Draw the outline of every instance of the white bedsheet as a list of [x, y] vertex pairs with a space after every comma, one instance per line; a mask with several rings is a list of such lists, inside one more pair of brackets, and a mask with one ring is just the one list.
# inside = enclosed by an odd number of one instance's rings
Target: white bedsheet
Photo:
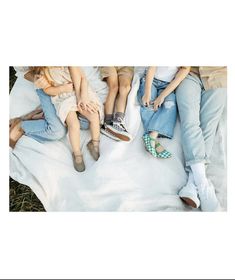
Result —
[[[74, 170], [70, 148], [67, 137], [60, 141], [49, 142], [42, 144], [28, 137], [24, 136], [19, 140], [14, 150], [10, 149], [10, 176], [17, 181], [30, 186], [41, 201], [47, 211], [187, 211], [191, 209], [183, 204], [176, 193], [186, 183], [186, 174], [184, 170], [184, 163], [182, 150], [180, 142], [180, 125], [178, 120], [173, 140], [163, 139], [162, 143], [174, 154], [171, 159], [163, 160], [155, 159], [144, 150], [141, 137], [143, 132], [139, 112], [139, 107], [136, 101], [136, 95], [139, 84], [139, 77], [136, 72], [134, 79], [131, 92], [129, 96], [126, 113], [127, 126], [135, 139], [130, 143], [116, 142], [102, 135], [101, 140], [101, 156], [98, 162], [94, 162], [87, 150], [86, 145], [90, 138], [89, 131], [81, 131], [81, 138], [82, 149], [86, 166], [86, 172], [79, 173]], [[226, 111], [220, 122], [217, 132], [213, 151], [212, 162], [207, 171], [215, 186], [223, 210], [226, 210], [227, 204], [226, 179]], [[32, 84], [23, 79], [23, 75], [19, 75], [10, 95], [10, 118], [19, 116], [30, 111], [40, 104]], [[98, 68], [87, 67], [85, 69], [92, 87], [96, 90], [104, 102], [107, 92], [107, 85], [99, 80]]]

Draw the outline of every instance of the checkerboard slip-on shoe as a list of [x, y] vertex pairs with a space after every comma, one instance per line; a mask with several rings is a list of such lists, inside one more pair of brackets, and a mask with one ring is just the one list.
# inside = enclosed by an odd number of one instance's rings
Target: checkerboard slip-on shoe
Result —
[[126, 127], [124, 121], [120, 121], [122, 122], [113, 122], [113, 124], [111, 125], [107, 125], [107, 131], [109, 132], [118, 138], [119, 138], [119, 140], [128, 142], [132, 140], [132, 137], [129, 132], [128, 132]]
[[[157, 152], [156, 150], [157, 157], [159, 158], [166, 159], [172, 157], [172, 154], [166, 150], [165, 149], [161, 152]], [[150, 140], [152, 140], [156, 142], [155, 147], [155, 151], [157, 147], [161, 146], [162, 145], [158, 142], [157, 141], [156, 139], [150, 137]]]
[[215, 189], [211, 181], [210, 180], [206, 180], [208, 181], [204, 184], [196, 186], [198, 187], [198, 191], [199, 197], [201, 204], [201, 210], [205, 212], [213, 212], [217, 211], [220, 207], [220, 205], [215, 192]]
[[153, 147], [152, 147], [151, 143], [151, 139], [149, 135], [150, 134], [146, 134], [143, 136], [143, 140], [144, 142], [145, 148], [152, 156], [157, 157], [157, 153], [155, 148]]
[[187, 183], [187, 185], [181, 188], [181, 190], [179, 192], [179, 196], [184, 203], [194, 208], [199, 208], [200, 206], [200, 201], [198, 197], [198, 191], [196, 185], [195, 185], [192, 183]]
[[107, 129], [107, 125], [105, 122], [101, 127], [100, 131], [101, 131], [102, 134], [116, 141], [120, 141], [121, 140], [112, 133], [111, 132], [111, 131]]

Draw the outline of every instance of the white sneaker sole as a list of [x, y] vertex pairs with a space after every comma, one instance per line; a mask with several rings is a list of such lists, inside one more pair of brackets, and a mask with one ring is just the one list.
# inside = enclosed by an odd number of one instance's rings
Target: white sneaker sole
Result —
[[129, 135], [121, 133], [120, 132], [113, 129], [113, 127], [110, 128], [108, 125], [106, 128], [107, 131], [116, 137], [120, 140], [128, 142], [132, 140], [132, 139]]
[[102, 129], [101, 128], [101, 133], [106, 136], [113, 140], [118, 141], [119, 141], [121, 140], [110, 132], [107, 131], [107, 127], [106, 130]]

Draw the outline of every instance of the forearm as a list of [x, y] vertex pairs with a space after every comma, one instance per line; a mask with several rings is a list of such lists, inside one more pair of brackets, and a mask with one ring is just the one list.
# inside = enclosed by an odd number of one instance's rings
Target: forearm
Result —
[[145, 89], [145, 94], [149, 96], [151, 96], [151, 89], [154, 76], [154, 75], [156, 71], [156, 67], [149, 67], [148, 71], [147, 72], [146, 78]]
[[81, 91], [81, 83], [83, 74], [80, 68], [78, 67], [69, 67], [69, 70], [73, 85], [74, 85], [74, 88], [77, 99], [81, 98], [80, 97]]
[[161, 96], [165, 97], [164, 98], [173, 92], [178, 86], [185, 78], [188, 74], [190, 70], [190, 67], [181, 67], [181, 68], [178, 72], [175, 77], [167, 87], [162, 91]]
[[60, 86], [51, 86], [44, 88], [43, 87], [43, 91], [48, 95], [51, 96], [55, 96], [61, 94], [65, 92], [64, 87], [63, 85], [58, 85]]

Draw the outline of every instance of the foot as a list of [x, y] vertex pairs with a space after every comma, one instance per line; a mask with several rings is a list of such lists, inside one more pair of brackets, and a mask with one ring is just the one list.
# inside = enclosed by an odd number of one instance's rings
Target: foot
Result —
[[143, 138], [145, 145], [146, 150], [151, 153], [154, 157], [159, 158], [164, 158], [162, 159], [170, 158], [172, 156], [171, 153], [165, 150], [158, 141], [157, 139], [150, 137], [150, 135], [149, 134], [145, 134], [143, 137]]
[[170, 158], [172, 156], [171, 153], [164, 149], [164, 148], [156, 139], [156, 143], [155, 148], [157, 153], [157, 157], [160, 158], [165, 158], [163, 159]]
[[85, 169], [85, 165], [84, 163], [82, 154], [74, 154], [73, 152], [73, 163], [75, 170], [77, 170], [79, 172], [83, 172]]
[[155, 157], [157, 157], [157, 153], [155, 149], [155, 139], [152, 141], [149, 135], [150, 134], [146, 134], [143, 136], [143, 140], [144, 142], [145, 148], [149, 153]]
[[107, 125], [105, 122], [101, 127], [101, 133], [112, 139], [116, 141], [120, 141], [121, 140], [112, 133], [111, 132], [111, 131], [107, 129]]
[[179, 193], [179, 197], [183, 200], [184, 203], [194, 208], [199, 208], [200, 204], [200, 201], [198, 197], [198, 193], [196, 185], [191, 182], [188, 182], [187, 185], [182, 188]]
[[112, 134], [120, 140], [123, 141], [130, 141], [132, 138], [128, 131], [127, 130], [125, 123], [122, 119], [119, 123], [119, 121], [114, 121], [112, 125], [107, 125], [107, 131]]
[[87, 147], [91, 155], [96, 162], [98, 160], [100, 156], [99, 147], [99, 142], [101, 141], [97, 140], [90, 140], [87, 145]]
[[13, 150], [17, 142], [21, 137], [24, 133], [23, 129], [21, 127], [21, 119], [18, 118], [17, 120], [14, 120], [14, 122], [12, 122], [9, 133], [9, 145]]
[[33, 120], [42, 119], [44, 118], [44, 114], [41, 108], [39, 107], [37, 108], [31, 112], [21, 117], [22, 120]]
[[220, 205], [215, 193], [215, 189], [211, 181], [209, 180], [206, 181], [206, 182], [200, 185], [198, 185], [198, 190], [199, 198], [201, 202], [201, 210], [207, 212], [212, 212], [216, 211], [219, 207]]
[[9, 122], [9, 128], [12, 128], [22, 120], [20, 117], [18, 117], [16, 118], [10, 119]]

